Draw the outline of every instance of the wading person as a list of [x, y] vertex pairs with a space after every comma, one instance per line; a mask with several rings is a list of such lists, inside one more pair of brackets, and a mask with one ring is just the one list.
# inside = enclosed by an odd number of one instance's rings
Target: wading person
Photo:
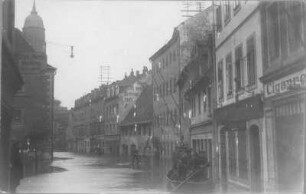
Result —
[[132, 165], [134, 169], [135, 167], [138, 168], [139, 166], [139, 154], [137, 149], [134, 149], [132, 153]]
[[19, 150], [19, 142], [14, 142], [11, 149], [10, 156], [10, 168], [11, 166], [10, 173], [10, 191], [12, 194], [16, 193], [16, 189], [17, 187], [20, 183], [20, 181], [23, 177], [23, 166]]

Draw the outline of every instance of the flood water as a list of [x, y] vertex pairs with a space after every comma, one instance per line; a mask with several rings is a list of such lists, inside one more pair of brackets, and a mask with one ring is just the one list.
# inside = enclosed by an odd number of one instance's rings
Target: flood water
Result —
[[165, 169], [160, 168], [156, 169], [134, 169], [129, 166], [129, 161], [118, 158], [114, 158], [105, 156], [92, 156], [63, 152], [58, 152], [54, 154], [55, 159], [51, 166], [51, 170], [49, 172], [32, 176], [22, 179], [21, 183], [17, 189], [17, 192], [24, 193], [136, 193], [169, 193], [166, 188], [166, 182], [164, 174]]

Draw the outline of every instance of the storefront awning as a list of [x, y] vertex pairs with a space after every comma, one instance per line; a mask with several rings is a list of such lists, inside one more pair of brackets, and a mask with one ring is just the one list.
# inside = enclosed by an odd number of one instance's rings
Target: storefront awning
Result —
[[247, 121], [247, 120], [259, 118], [263, 116], [263, 104], [260, 95], [256, 95], [256, 96], [248, 98], [244, 100], [239, 101], [238, 103], [234, 103], [224, 107], [220, 108], [218, 108], [215, 112], [215, 118], [218, 123], [226, 124], [231, 122], [242, 121]]

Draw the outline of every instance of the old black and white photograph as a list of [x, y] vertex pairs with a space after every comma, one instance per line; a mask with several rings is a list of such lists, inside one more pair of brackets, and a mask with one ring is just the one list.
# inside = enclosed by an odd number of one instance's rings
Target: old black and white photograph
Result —
[[302, 194], [306, 194], [306, 0], [52, 0], [0, 0], [0, 108], [0, 194], [63, 194], [68, 193], [89, 194]]

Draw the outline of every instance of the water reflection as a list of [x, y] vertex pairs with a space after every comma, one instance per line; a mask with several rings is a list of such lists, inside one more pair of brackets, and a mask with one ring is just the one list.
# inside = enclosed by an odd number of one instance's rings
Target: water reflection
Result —
[[20, 186], [17, 189], [18, 192], [34, 193], [40, 192], [49, 193], [112, 193], [110, 192], [124, 193], [133, 191], [137, 191], [143, 193], [150, 193], [154, 192], [161, 193], [166, 192], [164, 172], [166, 165], [162, 164], [154, 167], [153, 163], [148, 166], [153, 168], [141, 169], [132, 169], [128, 160], [121, 158], [87, 156], [70, 153], [65, 153], [55, 153], [56, 159], [44, 174], [40, 174], [23, 179]]

